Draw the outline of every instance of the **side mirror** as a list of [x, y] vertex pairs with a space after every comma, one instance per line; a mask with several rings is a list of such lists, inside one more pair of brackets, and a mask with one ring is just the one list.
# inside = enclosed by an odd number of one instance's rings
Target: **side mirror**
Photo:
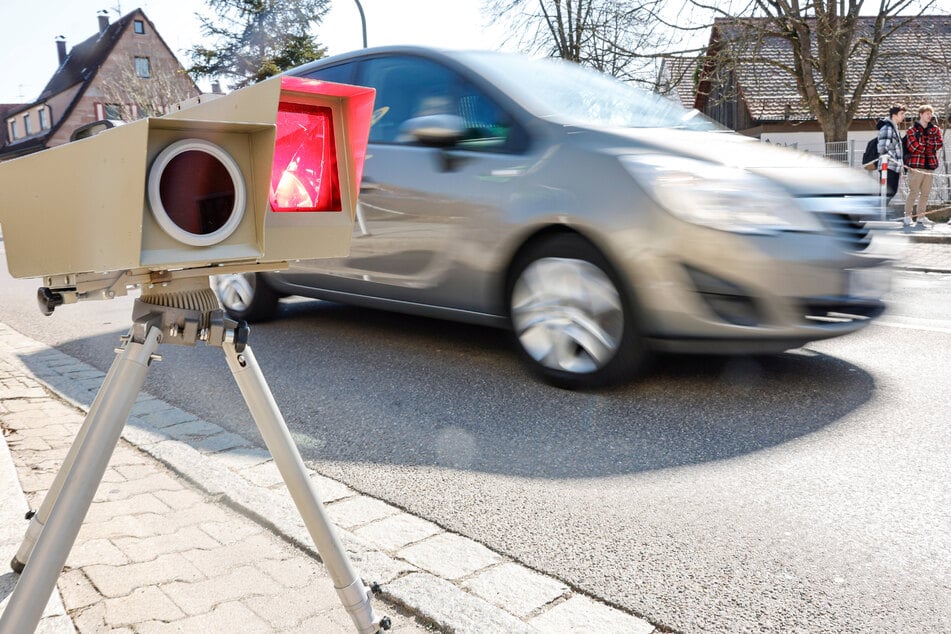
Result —
[[447, 114], [436, 114], [417, 117], [406, 120], [400, 127], [400, 133], [426, 145], [438, 147], [451, 147], [466, 137], [467, 128], [464, 120], [459, 116]]

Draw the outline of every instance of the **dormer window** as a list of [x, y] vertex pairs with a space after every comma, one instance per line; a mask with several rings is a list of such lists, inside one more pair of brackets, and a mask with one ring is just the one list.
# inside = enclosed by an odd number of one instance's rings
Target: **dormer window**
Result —
[[33, 132], [31, 118], [29, 113], [23, 114], [23, 119], [25, 134], [26, 136], [30, 136]]
[[141, 35], [145, 34], [144, 21], [140, 20], [134, 20], [134, 33]]

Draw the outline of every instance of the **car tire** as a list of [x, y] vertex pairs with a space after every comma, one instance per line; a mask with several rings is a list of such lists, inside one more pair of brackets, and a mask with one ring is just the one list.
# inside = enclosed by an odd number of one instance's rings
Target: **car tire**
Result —
[[534, 373], [549, 384], [566, 389], [581, 389], [605, 387], [632, 379], [647, 362], [648, 352], [638, 324], [633, 299], [613, 267], [594, 245], [579, 235], [557, 235], [529, 246], [514, 260], [507, 288], [507, 295], [511, 333], [523, 359]]
[[260, 274], [251, 273], [219, 275], [212, 277], [212, 284], [224, 309], [230, 317], [238, 321], [257, 322], [267, 321], [276, 315], [280, 296], [264, 279]]

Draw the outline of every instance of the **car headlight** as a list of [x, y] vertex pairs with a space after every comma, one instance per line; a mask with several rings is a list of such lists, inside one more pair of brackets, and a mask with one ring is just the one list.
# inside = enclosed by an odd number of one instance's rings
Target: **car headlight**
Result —
[[620, 157], [621, 163], [659, 204], [673, 215], [690, 222], [730, 232], [766, 235], [789, 231], [808, 232], [822, 231], [823, 227], [814, 215], [800, 208], [795, 199], [766, 179], [745, 170], [683, 157], [659, 155], [630, 155]]

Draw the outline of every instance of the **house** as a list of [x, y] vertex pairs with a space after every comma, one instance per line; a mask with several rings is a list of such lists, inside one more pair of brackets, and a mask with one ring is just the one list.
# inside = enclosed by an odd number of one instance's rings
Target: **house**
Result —
[[[821, 127], [802, 99], [791, 75], [777, 66], [793, 66], [792, 45], [788, 40], [766, 33], [766, 18], [720, 18], [715, 20], [705, 55], [699, 59], [666, 59], [661, 71], [660, 82], [672, 97], [679, 98], [687, 107], [695, 108], [731, 129], [767, 141], [822, 152], [825, 142]], [[951, 16], [893, 17], [886, 27], [897, 30], [882, 42], [878, 63], [873, 70], [866, 90], [860, 100], [848, 134], [850, 152], [861, 151], [879, 121], [894, 102], [905, 103], [911, 116], [916, 115], [918, 106], [925, 103], [933, 105], [940, 120], [947, 123], [951, 110]], [[856, 85], [864, 68], [861, 57], [866, 51], [876, 17], [859, 17], [856, 62], [850, 65], [846, 82], [850, 89]], [[809, 30], [815, 32], [815, 19], [808, 19]]]
[[86, 124], [105, 119], [130, 121], [145, 116], [162, 113], [171, 105], [202, 94], [196, 84], [185, 72], [179, 61], [141, 9], [136, 9], [111, 24], [105, 11], [98, 14], [98, 32], [68, 51], [63, 37], [56, 39], [59, 66], [37, 99], [29, 104], [0, 104], [0, 116], [5, 121], [0, 137], [0, 160], [10, 159], [68, 142], [74, 130]]

